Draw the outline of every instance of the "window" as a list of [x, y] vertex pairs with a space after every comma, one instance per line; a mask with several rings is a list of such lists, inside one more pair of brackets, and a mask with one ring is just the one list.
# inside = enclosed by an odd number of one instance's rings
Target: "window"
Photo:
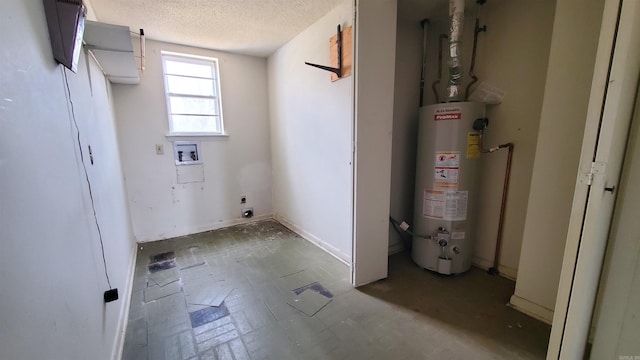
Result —
[[224, 135], [218, 65], [217, 59], [166, 52], [162, 52], [163, 69], [165, 89], [169, 120], [170, 135]]

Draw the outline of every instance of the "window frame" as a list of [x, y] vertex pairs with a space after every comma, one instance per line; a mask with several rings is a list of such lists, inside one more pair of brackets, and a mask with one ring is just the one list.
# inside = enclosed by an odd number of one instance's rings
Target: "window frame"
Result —
[[[221, 84], [218, 58], [209, 57], [166, 51], [161, 51], [162, 73], [164, 88], [165, 99], [167, 110], [167, 119], [169, 127], [169, 132], [168, 137], [191, 137], [206, 136], [204, 137], [228, 136], [225, 130], [222, 103]], [[179, 115], [172, 113], [171, 102], [170, 104], [171, 96], [178, 96], [213, 99], [217, 104], [219, 114], [216, 116], [220, 131], [219, 132], [211, 131], [196, 131], [178, 132], [174, 131], [173, 115]], [[205, 96], [182, 93], [169, 93], [168, 76], [175, 76], [175, 74], [167, 74], [166, 69], [166, 60], [199, 65], [205, 65], [211, 67], [213, 76], [212, 77], [214, 96]], [[185, 76], [186, 78], [203, 79], [209, 79], [204, 78]], [[188, 114], [179, 114], [182, 115], [190, 115]]]

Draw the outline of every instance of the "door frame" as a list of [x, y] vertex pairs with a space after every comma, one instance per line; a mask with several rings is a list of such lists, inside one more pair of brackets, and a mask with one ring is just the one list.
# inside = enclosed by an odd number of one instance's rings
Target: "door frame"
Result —
[[629, 131], [629, 126], [635, 102], [640, 66], [640, 45], [635, 35], [640, 31], [640, 2], [633, 0], [606, 0], [594, 71], [578, 174], [559, 284], [549, 345], [546, 359], [571, 358], [582, 358], [588, 337], [615, 200], [615, 190], [606, 192], [605, 188], [617, 187]]

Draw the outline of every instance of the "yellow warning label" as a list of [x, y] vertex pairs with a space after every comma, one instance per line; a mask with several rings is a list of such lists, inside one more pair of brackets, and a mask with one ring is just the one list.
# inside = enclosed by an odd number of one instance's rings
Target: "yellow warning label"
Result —
[[478, 132], [469, 132], [467, 139], [467, 156], [466, 154], [467, 159], [479, 158], [481, 153], [481, 134]]

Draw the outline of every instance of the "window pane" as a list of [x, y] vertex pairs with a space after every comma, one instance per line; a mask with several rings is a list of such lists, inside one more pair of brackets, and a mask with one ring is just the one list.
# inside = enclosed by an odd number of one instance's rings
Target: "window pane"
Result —
[[197, 77], [214, 78], [213, 69], [213, 65], [203, 64], [195, 64], [187, 62], [183, 62], [171, 60], [165, 60], [165, 70], [166, 74], [179, 75], [193, 76]]
[[215, 116], [194, 116], [172, 115], [173, 123], [173, 132], [207, 132], [220, 133], [219, 117]]
[[214, 98], [199, 98], [183, 97], [171, 96], [170, 98], [171, 114], [187, 114], [210, 115], [218, 115], [219, 113], [217, 109], [217, 100]]
[[172, 132], [179, 133], [215, 133], [220, 134], [224, 132], [222, 125], [222, 112], [219, 94], [220, 86], [217, 76], [217, 60], [175, 54], [162, 54], [166, 95], [169, 114], [169, 121]]
[[177, 76], [166, 75], [169, 93], [174, 93], [205, 96], [215, 96], [214, 89], [215, 89], [213, 80], [209, 80], [197, 78], [192, 78]]

